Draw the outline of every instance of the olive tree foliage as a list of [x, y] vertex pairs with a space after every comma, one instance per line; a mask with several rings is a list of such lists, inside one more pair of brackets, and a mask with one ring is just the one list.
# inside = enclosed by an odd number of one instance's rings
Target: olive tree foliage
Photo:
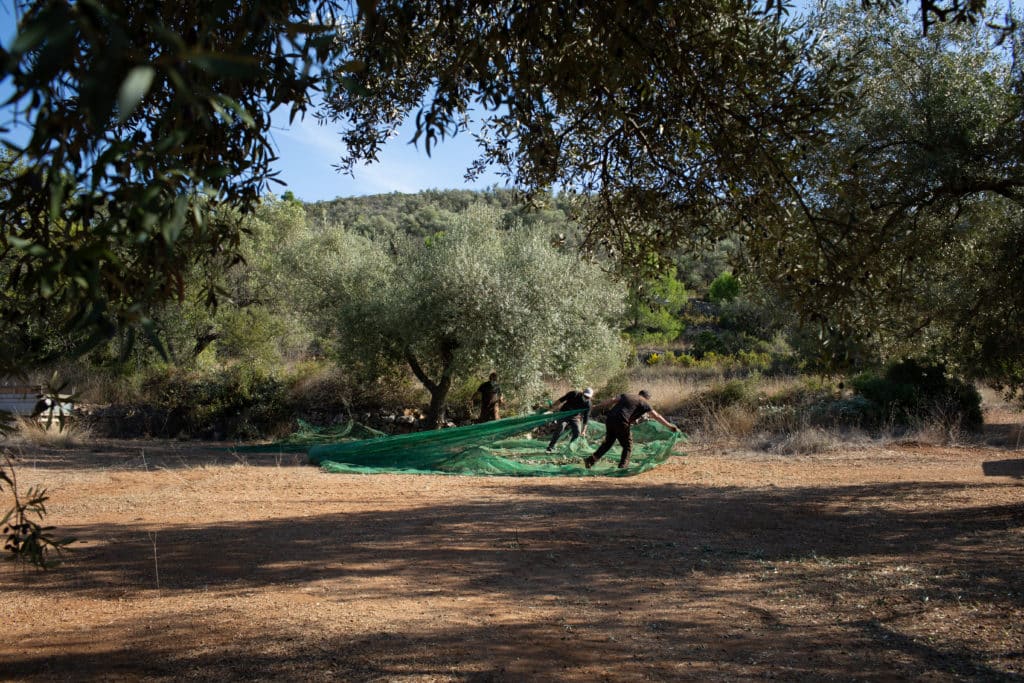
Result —
[[[385, 139], [413, 112], [427, 153], [438, 140], [461, 130], [471, 107], [483, 112], [482, 161], [502, 164], [519, 186], [533, 190], [558, 182], [589, 200], [591, 243], [639, 259], [704, 226], [708, 208], [725, 204], [742, 214], [774, 205], [777, 193], [788, 188], [787, 164], [800, 141], [813, 138], [816, 120], [843, 98], [831, 77], [835, 68], [806, 59], [814, 50], [786, 20], [787, 4], [778, 0], [583, 1], [521, 3], [508, 0], [259, 0], [15, 0], [19, 33], [0, 55], [0, 77], [13, 91], [0, 124], [22, 170], [3, 183], [0, 205], [4, 226], [0, 241], [5, 293], [0, 310], [5, 325], [29, 333], [43, 317], [83, 335], [84, 347], [125, 326], [153, 335], [150, 304], [181, 296], [196, 263], [237, 261], [241, 228], [235, 216], [249, 212], [274, 180], [270, 112], [284, 106], [294, 117], [305, 112], [324, 75], [327, 117], [344, 121], [351, 153], [342, 166], [375, 157]], [[925, 18], [974, 17], [979, 0], [921, 0]], [[0, 354], [5, 366], [31, 357], [21, 333]], [[864, 1], [866, 5], [895, 5], [895, 0]], [[206, 299], [216, 302], [215, 286], [209, 285]]]
[[[326, 0], [215, 1], [203, 0], [17, 0], [18, 33], [8, 49], [0, 51], [0, 77], [14, 92], [3, 108], [4, 146], [14, 154], [20, 171], [5, 178], [0, 200], [4, 228], [0, 240], [0, 256], [6, 263], [2, 287], [14, 294], [0, 299], [0, 314], [7, 326], [24, 326], [40, 316], [52, 316], [70, 329], [84, 330], [94, 343], [126, 325], [152, 334], [151, 304], [181, 296], [197, 262], [237, 262], [242, 229], [237, 216], [251, 213], [275, 178], [270, 112], [284, 106], [295, 117], [307, 110], [317, 77], [316, 67], [330, 61], [334, 3]], [[18, 353], [24, 362], [24, 349], [4, 348], [3, 361]], [[208, 286], [206, 296], [213, 303], [217, 293]]]
[[[238, 218], [244, 230], [237, 249], [242, 260], [215, 271], [207, 264], [192, 277], [188, 277], [184, 295], [155, 307], [152, 316], [156, 330], [174, 364], [185, 366], [195, 363], [204, 352], [213, 360], [228, 362], [238, 361], [261, 367], [279, 367], [283, 360], [298, 358], [308, 351], [312, 338], [293, 302], [297, 264], [288, 256], [298, 243], [304, 244], [307, 238], [306, 211], [301, 202], [269, 196], [250, 215]], [[205, 287], [207, 283], [215, 288], [219, 304], [214, 309], [207, 305]], [[138, 350], [151, 358], [155, 355], [149, 348]]]
[[492, 208], [476, 207], [454, 217], [447, 229], [435, 235], [381, 243], [340, 229], [315, 236], [306, 253], [310, 254], [305, 277], [299, 284], [322, 335], [334, 341], [334, 351], [346, 362], [373, 366], [406, 364], [431, 395], [427, 421], [435, 427], [444, 423], [448, 396], [453, 386], [496, 369], [508, 394], [529, 400], [542, 392], [544, 379], [560, 378], [576, 383], [600, 381], [622, 366], [626, 352], [616, 329], [623, 311], [624, 289], [610, 280], [600, 268], [552, 246], [547, 232], [508, 224], [505, 214]]
[[[469, 131], [471, 116], [482, 154], [468, 175], [494, 164], [517, 186], [531, 192], [557, 184], [580, 199], [577, 209], [588, 229], [586, 247], [600, 247], [635, 266], [649, 263], [649, 254], [667, 252], [683, 240], [705, 235], [719, 238], [740, 223], [752, 225], [777, 214], [780, 201], [798, 194], [790, 173], [804, 146], [823, 139], [823, 122], [849, 99], [841, 62], [820, 49], [817, 36], [791, 17], [789, 3], [772, 0], [684, 0], [625, 3], [618, 0], [566, 0], [556, 3], [523, 3], [510, 0], [386, 0], [362, 3], [347, 23], [340, 44], [348, 59], [327, 79], [324, 118], [341, 124], [347, 152], [340, 164], [342, 171], [374, 158], [407, 118], [416, 117], [415, 141], [428, 152], [445, 138]], [[922, 1], [928, 21], [974, 18], [981, 3]], [[865, 15], [900, 6], [893, 0], [863, 3]]]
[[640, 265], [653, 253], [674, 247], [684, 235], [709, 228], [705, 219], [730, 206], [732, 215], [747, 215], [775, 199], [798, 141], [812, 135], [819, 117], [833, 110], [842, 91], [834, 87], [831, 70], [808, 58], [817, 51], [812, 37], [786, 18], [786, 7], [775, 2], [712, 0], [624, 3], [617, 0], [576, 0], [553, 3], [525, 3], [503, 0], [475, 3], [394, 0], [362, 4], [360, 18], [347, 24], [343, 42], [348, 60], [324, 89], [325, 117], [341, 123], [348, 152], [340, 168], [373, 159], [407, 116], [416, 116], [416, 140], [428, 152], [445, 137], [465, 132], [472, 111], [482, 156], [469, 175], [493, 163], [517, 186], [533, 192], [556, 184], [577, 195], [588, 231], [587, 248], [598, 247]]
[[1024, 197], [1024, 104], [1020, 69], [1011, 44], [998, 44], [989, 30], [963, 23], [932, 26], [926, 37], [921, 34], [915, 18], [899, 11], [865, 18], [854, 4], [827, 9], [816, 21], [823, 42], [849, 58], [854, 106], [832, 121], [831, 139], [804, 154], [795, 176], [801, 189], [799, 202], [787, 206], [787, 221], [764, 224], [765, 238], [747, 240], [746, 251], [756, 272], [821, 329], [825, 353], [839, 364], [927, 356], [998, 385], [1021, 388], [1024, 369], [1024, 288], [1020, 287]]

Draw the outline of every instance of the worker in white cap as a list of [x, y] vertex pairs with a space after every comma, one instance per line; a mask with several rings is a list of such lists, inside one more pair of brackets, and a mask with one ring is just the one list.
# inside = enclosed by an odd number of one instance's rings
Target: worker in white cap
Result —
[[554, 402], [551, 409], [555, 412], [573, 410], [580, 411], [573, 415], [558, 422], [556, 430], [545, 452], [552, 452], [557, 442], [567, 427], [573, 432], [569, 444], [571, 444], [582, 435], [585, 436], [589, 418], [593, 393], [592, 388], [588, 387], [581, 391], [571, 390]]

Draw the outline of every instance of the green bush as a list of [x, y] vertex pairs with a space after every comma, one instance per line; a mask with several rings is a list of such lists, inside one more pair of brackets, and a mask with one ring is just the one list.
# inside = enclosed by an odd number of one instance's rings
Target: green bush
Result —
[[629, 372], [624, 371], [612, 376], [608, 381], [598, 392], [597, 400], [603, 400], [618, 395], [635, 391], [631, 382], [631, 376]]
[[151, 428], [155, 436], [251, 439], [280, 431], [291, 419], [285, 385], [274, 377], [259, 370], [237, 365], [209, 374], [191, 372], [170, 368], [154, 373], [143, 384], [142, 389], [149, 402], [164, 418], [153, 421]]
[[975, 430], [979, 429], [983, 422], [980, 396], [977, 389], [957, 378], [947, 376], [943, 365], [921, 364], [914, 360], [905, 360], [888, 367], [882, 376], [868, 372], [853, 378], [851, 383], [856, 393], [876, 406], [875, 420], [879, 422], [891, 421], [897, 424], [910, 424], [925, 421], [937, 421], [947, 426]]
[[720, 309], [719, 324], [722, 329], [729, 330], [738, 334], [744, 334], [759, 340], [769, 340], [779, 331], [780, 325], [774, 320], [772, 312], [768, 309], [751, 301], [742, 299], [736, 299], [723, 304]]
[[739, 295], [741, 289], [741, 285], [739, 280], [729, 272], [723, 272], [712, 281], [709, 287], [708, 295], [710, 300], [717, 303], [731, 301]]
[[676, 352], [670, 357], [672, 363], [684, 368], [691, 367], [697, 364], [697, 360], [692, 355], [681, 352]]
[[750, 390], [747, 383], [740, 380], [732, 380], [720, 385], [712, 388], [705, 392], [701, 396], [702, 400], [711, 405], [717, 408], [723, 408], [741, 403], [750, 398]]
[[728, 354], [728, 350], [725, 343], [721, 337], [712, 330], [701, 330], [692, 344], [692, 355], [698, 359], [702, 359], [707, 355], [711, 353], [722, 355]]

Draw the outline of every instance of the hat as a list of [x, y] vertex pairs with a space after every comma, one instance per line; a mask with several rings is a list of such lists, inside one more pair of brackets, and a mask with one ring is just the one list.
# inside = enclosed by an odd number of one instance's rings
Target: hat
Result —
[[587, 387], [583, 392], [584, 397], [590, 398], [593, 394], [593, 389], [589, 387]]
[[645, 389], [639, 391], [639, 395], [646, 399], [650, 399], [651, 397], [650, 393]]

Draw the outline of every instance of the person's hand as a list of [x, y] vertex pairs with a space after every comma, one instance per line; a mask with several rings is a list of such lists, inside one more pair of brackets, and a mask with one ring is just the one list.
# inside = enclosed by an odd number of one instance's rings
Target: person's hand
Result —
[[671, 424], [670, 427], [671, 431], [675, 432], [679, 432], [680, 431], [679, 427], [674, 424]]

